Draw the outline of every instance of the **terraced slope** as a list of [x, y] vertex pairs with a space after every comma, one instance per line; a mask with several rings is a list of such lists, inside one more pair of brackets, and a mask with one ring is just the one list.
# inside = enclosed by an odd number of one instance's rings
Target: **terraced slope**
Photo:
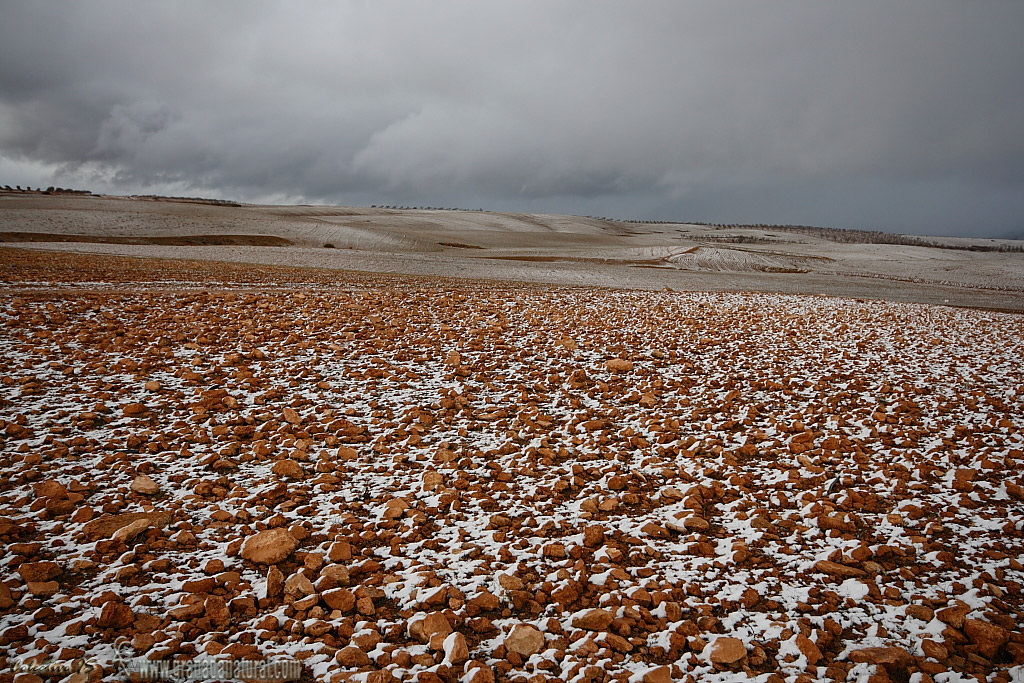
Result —
[[676, 267], [692, 270], [738, 272], [795, 273], [806, 273], [834, 261], [830, 258], [736, 248], [706, 247], [695, 247], [681, 253], [668, 256], [665, 261]]

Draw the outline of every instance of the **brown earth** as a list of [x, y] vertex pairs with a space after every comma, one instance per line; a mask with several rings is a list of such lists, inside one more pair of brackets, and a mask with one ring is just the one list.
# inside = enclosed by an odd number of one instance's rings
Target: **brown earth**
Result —
[[1009, 682], [1024, 667], [1024, 477], [1024, 319], [1021, 315], [915, 304], [787, 294], [637, 291], [513, 283], [0, 248], [0, 644], [11, 658], [95, 657], [113, 676], [112, 643], [128, 635], [136, 657], [297, 657], [308, 680], [530, 681], [824, 680], [937, 678], [948, 673]]
[[0, 243], [44, 243], [48, 242], [69, 243], [84, 243], [138, 245], [198, 246], [288, 246], [293, 244], [290, 240], [272, 235], [198, 235], [122, 237], [118, 236], [28, 232], [0, 232]]

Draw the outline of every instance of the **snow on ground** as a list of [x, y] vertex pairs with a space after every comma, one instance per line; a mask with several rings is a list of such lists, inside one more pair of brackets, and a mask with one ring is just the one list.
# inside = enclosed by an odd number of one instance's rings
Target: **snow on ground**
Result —
[[126, 635], [140, 658], [297, 656], [317, 680], [612, 680], [917, 680], [1011, 679], [1023, 675], [1024, 486], [1024, 319], [1020, 315], [797, 295], [612, 291], [143, 261], [21, 254], [4, 265], [0, 304], [0, 472], [0, 644], [10, 657], [97, 658], [114, 681], [113, 644]]

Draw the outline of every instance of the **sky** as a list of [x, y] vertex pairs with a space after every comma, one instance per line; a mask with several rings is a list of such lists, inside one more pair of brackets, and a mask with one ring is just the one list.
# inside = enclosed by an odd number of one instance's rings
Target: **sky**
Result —
[[0, 185], [55, 186], [114, 193], [204, 196], [264, 203], [427, 206], [687, 221], [800, 224], [923, 234], [1024, 238], [1024, 2], [989, 0], [622, 1], [593, 0], [394, 2], [383, 0], [317, 2], [209, 1], [187, 2], [0, 0]]

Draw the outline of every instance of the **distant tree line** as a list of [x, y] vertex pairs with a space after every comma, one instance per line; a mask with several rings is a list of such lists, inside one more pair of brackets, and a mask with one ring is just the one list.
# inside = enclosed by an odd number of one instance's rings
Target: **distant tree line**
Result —
[[219, 199], [195, 197], [164, 196], [158, 195], [136, 195], [132, 198], [159, 201], [168, 201], [207, 204], [219, 206], [240, 207], [243, 205], [236, 201]]
[[437, 211], [453, 211], [476, 212], [484, 212], [485, 210], [481, 208], [473, 209], [469, 209], [454, 207], [411, 206], [387, 205], [372, 204], [370, 208], [379, 209], [402, 210]]
[[840, 243], [867, 244], [881, 244], [924, 247], [981, 252], [1024, 252], [1024, 246], [1007, 244], [974, 245], [941, 243], [925, 237], [876, 231], [798, 225], [693, 223], [719, 229], [752, 229], [771, 230], [802, 234]]
[[64, 195], [93, 195], [92, 191], [70, 189], [51, 186], [46, 189], [27, 187], [23, 189], [20, 185], [13, 187], [9, 185], [4, 185], [2, 191], [16, 193], [25, 193], [51, 195], [59, 194]]

